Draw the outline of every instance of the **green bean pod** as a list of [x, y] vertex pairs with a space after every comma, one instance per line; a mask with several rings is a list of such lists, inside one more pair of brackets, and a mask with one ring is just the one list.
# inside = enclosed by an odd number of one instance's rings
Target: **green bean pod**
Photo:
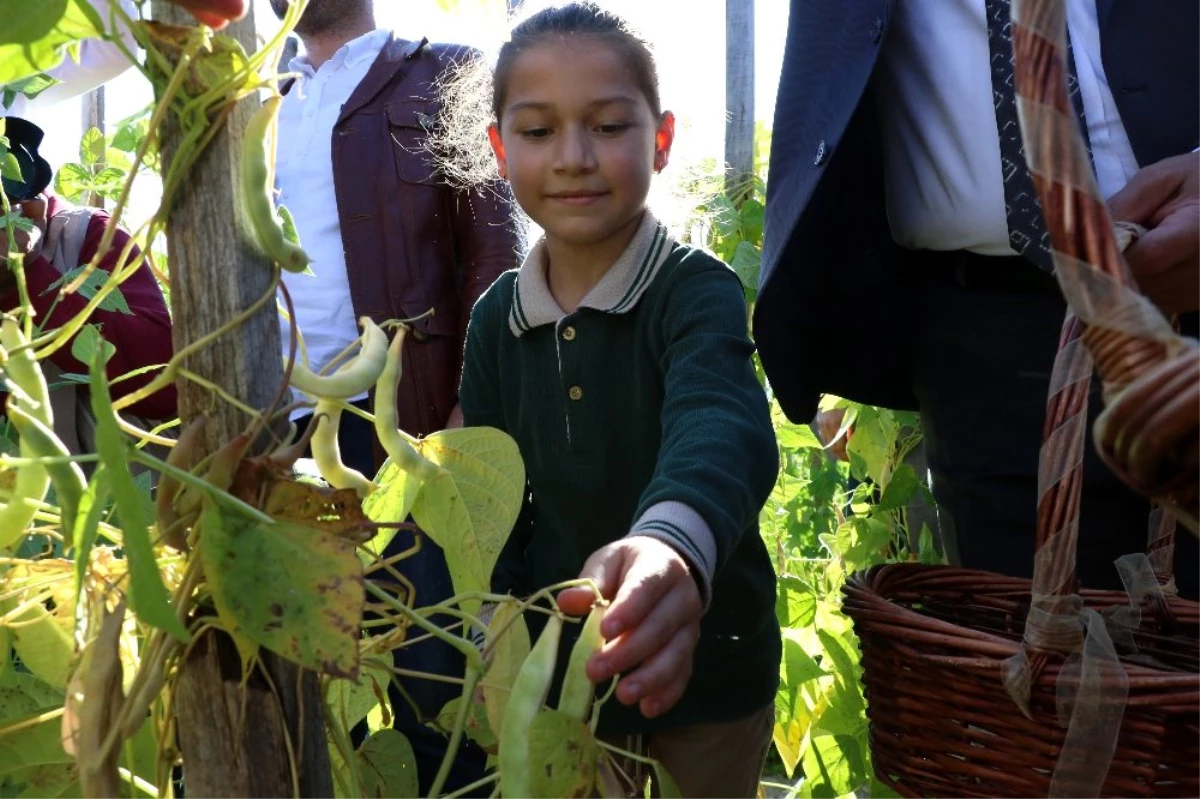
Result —
[[580, 635], [572, 649], [560, 694], [558, 710], [581, 721], [585, 719], [592, 704], [594, 693], [594, 683], [587, 677], [586, 666], [592, 655], [599, 651], [605, 642], [600, 629], [608, 605], [599, 600], [593, 607], [585, 621]]
[[[27, 340], [16, 321], [6, 316], [0, 324], [0, 344], [7, 354], [4, 364], [6, 379], [25, 396], [19, 402], [15, 393], [9, 392], [7, 403], [8, 411], [21, 407], [29, 418], [35, 419], [48, 428], [52, 426], [53, 420], [47, 385]], [[5, 548], [19, 541], [25, 529], [35, 517], [38, 504], [44, 501], [50, 485], [50, 476], [42, 465], [27, 465], [18, 468], [17, 477], [8, 501], [0, 510], [0, 548]], [[22, 435], [19, 444], [20, 455], [27, 458], [35, 458], [49, 453], [38, 452], [33, 441]]]
[[[61, 461], [43, 466], [54, 486], [58, 503], [61, 510], [62, 526], [63, 531], [73, 531], [81, 499], [86, 487], [86, 479], [79, 465], [70, 461]], [[28, 413], [19, 405], [10, 403], [7, 412], [22, 441], [29, 443], [30, 449], [40, 457], [68, 457], [70, 453], [56, 434], [39, 420]]]
[[311, 260], [303, 248], [289, 240], [275, 208], [268, 147], [270, 130], [282, 103], [282, 95], [272, 95], [255, 111], [244, 132], [240, 157], [239, 179], [242, 210], [252, 239], [266, 256], [289, 272], [304, 272]]
[[359, 351], [354, 358], [330, 375], [317, 375], [297, 360], [293, 365], [290, 380], [292, 386], [310, 396], [326, 399], [348, 399], [367, 392], [376, 384], [386, 366], [388, 354], [387, 335], [366, 315], [359, 320], [363, 328]]
[[365, 497], [377, 488], [375, 484], [358, 471], [346, 466], [342, 460], [337, 436], [342, 408], [340, 402], [336, 400], [320, 399], [317, 404], [313, 416], [316, 427], [310, 441], [311, 451], [322, 477], [335, 489], [351, 488], [357, 492], [360, 498]]
[[402, 349], [407, 329], [400, 326], [386, 354], [385, 366], [375, 385], [375, 426], [377, 437], [391, 461], [407, 473], [425, 482], [441, 473], [440, 467], [419, 453], [398, 429], [397, 410], [397, 387], [402, 371]]
[[552, 679], [563, 622], [561, 617], [552, 615], [521, 667], [514, 682], [501, 726], [500, 747], [498, 755], [501, 793], [505, 799], [530, 796], [530, 764], [529, 733], [534, 719], [545, 703]]

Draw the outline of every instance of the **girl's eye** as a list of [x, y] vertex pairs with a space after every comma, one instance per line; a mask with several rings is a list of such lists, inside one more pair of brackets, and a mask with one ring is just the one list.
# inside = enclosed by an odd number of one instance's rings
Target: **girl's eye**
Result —
[[626, 123], [610, 123], [596, 126], [595, 131], [604, 135], [616, 135], [626, 130], [631, 126]]
[[541, 139], [546, 137], [551, 134], [549, 128], [543, 127], [531, 127], [522, 130], [521, 134], [524, 138], [531, 139]]

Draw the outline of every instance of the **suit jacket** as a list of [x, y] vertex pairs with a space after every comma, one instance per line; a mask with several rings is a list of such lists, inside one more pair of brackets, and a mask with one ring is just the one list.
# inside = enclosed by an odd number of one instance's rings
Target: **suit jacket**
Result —
[[[822, 392], [872, 404], [909, 410], [917, 407], [910, 382], [911, 296], [913, 283], [906, 253], [892, 241], [886, 218], [881, 141], [871, 94], [880, 48], [885, 44], [894, 4], [905, 0], [792, 0], [773, 131], [760, 289], [753, 327], [764, 368], [785, 413], [794, 421], [810, 421]], [[1200, 142], [1200, 50], [1195, 33], [1200, 26], [1200, 4], [1190, 0], [1097, 0], [1102, 63], [1122, 120], [1140, 166], [1195, 149]]]
[[344, 106], [333, 129], [331, 147], [336, 202], [355, 317], [366, 315], [378, 321], [414, 317], [433, 309], [433, 314], [416, 323], [403, 351], [402, 377], [398, 390], [398, 425], [413, 435], [425, 435], [442, 428], [457, 401], [466, 328], [474, 302], [502, 272], [519, 266], [517, 229], [507, 189], [502, 185], [473, 188], [458, 188], [448, 184], [428, 146], [429, 135], [440, 122], [441, 103], [439, 82], [454, 64], [474, 56], [466, 47], [391, 38]]

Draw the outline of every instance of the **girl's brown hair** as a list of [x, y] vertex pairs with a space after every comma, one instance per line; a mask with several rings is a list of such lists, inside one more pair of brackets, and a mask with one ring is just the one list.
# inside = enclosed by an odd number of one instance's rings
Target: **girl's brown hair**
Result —
[[583, 36], [593, 37], [607, 42], [624, 53], [637, 82], [656, 117], [662, 114], [655, 58], [646, 40], [636, 32], [620, 17], [591, 2], [573, 2], [566, 5], [548, 8], [538, 12], [519, 23], [512, 31], [509, 39], [500, 49], [492, 78], [492, 111], [495, 121], [499, 121], [505, 99], [508, 79], [513, 63], [522, 52], [548, 39]]

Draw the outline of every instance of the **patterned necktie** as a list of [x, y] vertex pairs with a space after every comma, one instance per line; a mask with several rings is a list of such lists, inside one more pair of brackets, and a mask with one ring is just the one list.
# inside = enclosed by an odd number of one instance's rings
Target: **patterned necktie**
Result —
[[[993, 94], [1001, 157], [1009, 241], [1011, 248], [1047, 271], [1053, 270], [1049, 239], [1031, 175], [1027, 166], [1018, 118], [1015, 91], [1010, 0], [985, 0]], [[1068, 41], [1068, 92], [1080, 122], [1081, 131], [1087, 144], [1087, 133], [1079, 85]]]

